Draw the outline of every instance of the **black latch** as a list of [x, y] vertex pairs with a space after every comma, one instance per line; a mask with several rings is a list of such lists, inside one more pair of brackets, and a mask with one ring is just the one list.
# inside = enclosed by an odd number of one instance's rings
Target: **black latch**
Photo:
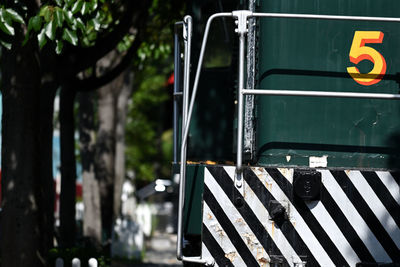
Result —
[[295, 196], [305, 201], [318, 200], [320, 199], [321, 183], [321, 173], [314, 170], [295, 170], [293, 180], [293, 192]]
[[288, 217], [286, 208], [278, 201], [274, 200], [273, 200], [269, 202], [270, 218], [270, 219], [274, 221], [278, 227], [280, 227]]

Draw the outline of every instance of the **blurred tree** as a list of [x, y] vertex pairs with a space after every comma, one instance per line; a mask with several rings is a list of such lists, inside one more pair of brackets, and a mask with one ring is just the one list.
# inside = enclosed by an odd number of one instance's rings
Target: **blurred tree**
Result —
[[134, 83], [135, 87], [130, 105], [126, 133], [127, 148], [126, 152], [127, 162], [127, 169], [132, 170], [135, 174], [135, 182], [138, 188], [148, 183], [156, 178], [165, 178], [170, 176], [170, 164], [172, 160], [172, 131], [168, 129], [172, 128], [172, 89], [168, 87], [167, 81], [173, 70], [172, 46], [173, 42], [173, 30], [174, 22], [182, 20], [184, 13], [184, 1], [169, 1], [169, 3], [160, 3], [154, 7], [153, 13], [156, 14], [147, 28], [146, 34], [147, 38], [139, 49], [138, 54], [139, 59], [135, 63], [136, 74]]
[[[156, 83], [160, 82], [164, 87], [166, 78], [171, 70], [171, 50], [172, 35], [171, 31], [174, 21], [181, 15], [177, 11], [182, 9], [184, 1], [178, 0], [163, 2], [154, 0], [149, 11], [149, 18], [143, 31], [142, 40], [131, 66], [130, 73], [121, 74], [118, 78], [98, 90], [98, 111], [99, 121], [96, 143], [96, 176], [100, 181], [101, 201], [101, 209], [103, 228], [107, 238], [111, 236], [111, 227], [115, 219], [119, 217], [121, 212], [121, 200], [122, 186], [125, 179], [125, 164], [126, 160], [125, 151], [125, 131], [127, 107], [134, 87], [136, 92], [143, 81], [144, 76]], [[127, 36], [118, 47], [118, 51], [129, 50], [133, 36]], [[157, 125], [159, 133], [163, 128], [163, 117], [158, 116], [148, 123]], [[114, 57], [110, 54], [111, 58], [107, 59], [101, 64], [103, 70], [110, 68]], [[158, 138], [156, 148], [161, 156], [161, 138]], [[168, 112], [161, 108], [156, 111], [169, 118]], [[148, 106], [153, 104], [149, 102], [143, 102], [141, 108], [148, 110]], [[159, 164], [162, 156], [153, 160], [154, 165]], [[143, 69], [153, 67], [154, 71], [144, 73]], [[145, 159], [140, 157], [141, 164], [145, 164], [151, 158]], [[134, 121], [141, 120], [133, 114], [129, 114]], [[164, 91], [162, 99], [168, 99], [168, 93]], [[142, 144], [151, 147], [155, 145], [151, 142]], [[155, 90], [150, 90], [150, 96], [154, 97]], [[163, 65], [168, 65], [168, 70], [163, 70]], [[128, 163], [131, 156], [128, 152], [127, 157]], [[141, 149], [148, 149], [144, 145]], [[142, 138], [137, 141], [142, 142]]]
[[[98, 86], [113, 79], [129, 61], [123, 59], [111, 70], [100, 77], [92, 77], [86, 81], [80, 81], [75, 75], [88, 68], [114, 48], [135, 24], [138, 32], [141, 28], [139, 25], [143, 22], [148, 10], [149, 1], [115, 0], [61, 0], [27, 1], [4, 0], [0, 5], [0, 42], [3, 46], [1, 66], [3, 102], [2, 161], [2, 218], [1, 257], [3, 266], [46, 266], [46, 254], [53, 242], [53, 223], [54, 184], [52, 174], [52, 131], [53, 103], [56, 90], [59, 86], [67, 84], [69, 88], [88, 88]], [[66, 180], [75, 185], [74, 174]], [[128, 50], [124, 56], [132, 56], [133, 52]], [[74, 218], [74, 214], [68, 214], [68, 218]]]

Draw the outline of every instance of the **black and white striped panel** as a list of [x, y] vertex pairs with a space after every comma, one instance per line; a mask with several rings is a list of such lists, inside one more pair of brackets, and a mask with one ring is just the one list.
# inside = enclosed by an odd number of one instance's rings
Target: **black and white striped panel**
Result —
[[[393, 173], [382, 171], [357, 171], [317, 170], [321, 173], [322, 183], [320, 201], [305, 201], [293, 197], [293, 177], [294, 169], [264, 168], [244, 168], [244, 190], [238, 191], [234, 185], [235, 167], [212, 166], [205, 169], [203, 219], [203, 239], [202, 254], [203, 258], [213, 257], [217, 266], [266, 266], [276, 263], [280, 266], [354, 266], [358, 263], [400, 263], [400, 190], [398, 177]], [[270, 203], [280, 203], [287, 211], [287, 219], [274, 223], [270, 215], [274, 208]]]

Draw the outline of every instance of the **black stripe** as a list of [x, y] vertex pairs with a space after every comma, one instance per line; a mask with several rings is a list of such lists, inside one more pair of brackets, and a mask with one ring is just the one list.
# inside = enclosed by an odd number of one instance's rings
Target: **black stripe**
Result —
[[347, 196], [357, 210], [361, 216], [385, 250], [392, 260], [396, 262], [400, 261], [400, 254], [398, 249], [396, 245], [391, 238], [379, 221], [373, 212], [369, 207], [344, 171], [330, 171]]
[[[283, 256], [280, 250], [276, 245], [264, 227], [260, 222], [252, 210], [245, 201], [242, 196], [237, 190], [234, 185], [232, 180], [223, 168], [215, 167], [213, 168], [208, 168], [209, 171], [214, 178], [215, 176], [215, 180], [220, 186], [231, 201], [233, 206], [234, 204], [231, 197], [229, 197], [234, 192], [235, 199], [240, 198], [243, 205], [236, 208], [243, 218], [266, 251], [275, 255], [284, 257]], [[283, 261], [287, 264], [287, 258]]]
[[[328, 235], [318, 221], [311, 212], [303, 200], [295, 198], [292, 203], [303, 218], [308, 226], [329, 256], [336, 266], [348, 266], [348, 264], [342, 255]], [[292, 192], [292, 186], [282, 174], [276, 169], [267, 169], [268, 172], [277, 184], [285, 184], [286, 187], [291, 188], [288, 191]], [[292, 195], [287, 195], [288, 199], [292, 198]], [[287, 192], [284, 193], [287, 194]]]
[[247, 247], [238, 233], [221, 207], [215, 198], [212, 194], [207, 185], [205, 183], [204, 188], [204, 199], [207, 204], [224, 230], [230, 240], [240, 255], [247, 266], [258, 266], [258, 263]]
[[397, 183], [400, 188], [400, 172], [398, 171], [395, 172], [390, 172], [390, 173], [394, 179]]
[[203, 242], [214, 259], [218, 266], [234, 266], [230, 260], [225, 257], [225, 253], [216, 241], [212, 235], [209, 231], [207, 227], [203, 224]]
[[[294, 227], [293, 224], [289, 222], [283, 224], [280, 229], [295, 251], [300, 257], [300, 255], [304, 256], [307, 255], [307, 259], [304, 260], [311, 266], [319, 266], [319, 265], [315, 258]], [[244, 171], [244, 178], [246, 182], [260, 201], [268, 211], [270, 214], [271, 208], [269, 205], [270, 201], [274, 201], [276, 200], [259, 179], [251, 170], [246, 168]]]
[[372, 171], [367, 171], [369, 172], [361, 172], [364, 177], [382, 203], [388, 211], [398, 226], [400, 226], [400, 208], [397, 202], [392, 196], [376, 173]]
[[327, 190], [323, 185], [321, 191], [321, 200], [326, 209], [349, 243], [362, 262], [375, 262], [375, 260], [348, 220]]

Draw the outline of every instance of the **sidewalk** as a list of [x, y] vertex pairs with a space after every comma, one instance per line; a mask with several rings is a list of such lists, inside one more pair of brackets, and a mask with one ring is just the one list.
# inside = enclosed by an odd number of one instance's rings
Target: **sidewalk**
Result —
[[175, 267], [179, 267], [183, 266], [181, 262], [176, 259], [176, 235], [169, 234], [157, 232], [155, 232], [152, 239], [147, 242], [146, 247], [147, 247], [144, 261], [140, 264], [123, 264], [113, 265], [113, 267]]
[[147, 246], [146, 256], [144, 261], [145, 265], [142, 266], [168, 266], [173, 267], [182, 266], [182, 263], [176, 259], [176, 235], [156, 232], [153, 237], [149, 242]]

